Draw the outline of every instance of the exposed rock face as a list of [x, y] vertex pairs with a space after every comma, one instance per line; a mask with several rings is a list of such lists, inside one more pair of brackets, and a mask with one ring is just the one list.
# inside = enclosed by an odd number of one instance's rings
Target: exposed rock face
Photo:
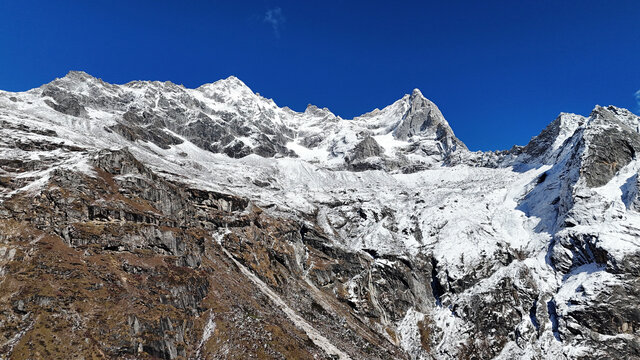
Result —
[[368, 136], [365, 139], [358, 143], [354, 149], [350, 157], [350, 161], [364, 160], [365, 158], [380, 156], [384, 153], [384, 150], [372, 137]]
[[[243, 199], [214, 192], [183, 188], [160, 178], [135, 159], [128, 150], [99, 152], [93, 156], [93, 175], [54, 170], [46, 189], [35, 199], [28, 195], [14, 197], [3, 203], [1, 223], [3, 243], [8, 245], [11, 261], [3, 271], [3, 350], [18, 359], [34, 353], [47, 358], [63, 352], [69, 356], [89, 356], [100, 353], [112, 357], [192, 358], [197, 355], [209, 358], [263, 356], [281, 358], [328, 358], [321, 347], [313, 341], [246, 278], [226, 255], [226, 250], [278, 292], [278, 296], [295, 302], [297, 312], [307, 312], [306, 319], [354, 358], [401, 358], [402, 354], [389, 341], [373, 330], [361, 327], [360, 322], [369, 319], [382, 329], [391, 325], [380, 320], [381, 316], [391, 313], [396, 319], [408, 305], [418, 301], [415, 295], [400, 294], [404, 305], [397, 305], [394, 293], [380, 290], [382, 308], [366, 289], [358, 300], [335, 298], [327, 283], [340, 290], [344, 281], [378, 271], [368, 256], [328, 248], [309, 228], [301, 233], [299, 224], [283, 219], [271, 218]], [[390, 276], [401, 285], [411, 281], [411, 269], [405, 268]], [[314, 261], [328, 262], [324, 268], [307, 268]], [[279, 241], [269, 247], [263, 240], [268, 237]], [[310, 254], [304, 263], [297, 255], [302, 251]], [[428, 293], [422, 283], [415, 283], [421, 294]], [[308, 272], [308, 282], [303, 281], [303, 272]], [[14, 340], [15, 334], [28, 334]], [[78, 344], [72, 348], [65, 347], [70, 343]]]
[[640, 179], [637, 173], [629, 178], [621, 188], [623, 193], [622, 198], [625, 205], [627, 209], [636, 211], [640, 211], [640, 199], [639, 195], [640, 187]]
[[554, 153], [562, 146], [564, 141], [570, 137], [581, 126], [585, 124], [586, 120], [584, 117], [573, 114], [562, 113], [552, 122], [537, 136], [533, 138], [522, 150], [522, 152], [532, 158], [541, 158], [546, 163], [552, 164], [557, 160], [553, 158]]
[[358, 171], [383, 168], [380, 157], [383, 155], [385, 150], [377, 143], [375, 139], [370, 136], [367, 136], [355, 146], [351, 153], [347, 155], [346, 160], [352, 170]]
[[640, 203], [639, 118], [625, 109], [596, 107], [588, 118], [563, 113], [528, 144], [505, 151], [471, 153], [456, 137], [437, 107], [417, 90], [386, 107], [347, 121], [313, 105], [300, 114], [253, 93], [244, 83], [233, 77], [192, 90], [170, 83], [146, 82], [112, 85], [83, 73], [76, 72], [26, 93], [0, 93], [0, 353], [9, 358], [113, 358], [214, 359], [225, 358], [324, 359], [587, 359], [640, 357]]
[[48, 99], [44, 102], [55, 110], [61, 113], [77, 117], [86, 116], [87, 114], [86, 110], [72, 94], [65, 93], [61, 91], [57, 91], [56, 89], [47, 89], [43, 92], [43, 96], [50, 96], [56, 101], [54, 102]]
[[438, 108], [434, 103], [425, 98], [419, 90], [415, 89], [409, 98], [409, 107], [406, 113], [402, 117], [400, 124], [396, 127], [393, 133], [394, 137], [400, 140], [406, 140], [416, 135], [427, 134], [434, 134], [436, 140], [443, 146], [443, 151], [448, 152], [452, 151], [459, 147], [466, 150], [466, 146], [454, 136], [453, 132]]
[[588, 186], [597, 187], [607, 184], [615, 175], [621, 169], [627, 165], [636, 157], [636, 153], [640, 150], [640, 137], [637, 120], [633, 123], [622, 122], [616, 116], [614, 107], [606, 108], [597, 106], [591, 115], [591, 123], [585, 135], [588, 145], [586, 150], [587, 154], [582, 170]]

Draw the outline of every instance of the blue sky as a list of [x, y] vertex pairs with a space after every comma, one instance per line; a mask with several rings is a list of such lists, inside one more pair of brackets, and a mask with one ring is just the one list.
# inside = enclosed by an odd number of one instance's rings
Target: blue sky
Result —
[[169, 80], [191, 88], [235, 74], [254, 90], [300, 112], [310, 103], [329, 108], [346, 119], [388, 104], [417, 87], [440, 107], [456, 133], [472, 150], [498, 150], [525, 143], [563, 111], [588, 114], [596, 104], [622, 106], [640, 112], [640, 1], [402, 1], [165, 1], [41, 1], [25, 0], [0, 2], [0, 89], [18, 91], [36, 87], [72, 70], [83, 70], [114, 84], [136, 80]]

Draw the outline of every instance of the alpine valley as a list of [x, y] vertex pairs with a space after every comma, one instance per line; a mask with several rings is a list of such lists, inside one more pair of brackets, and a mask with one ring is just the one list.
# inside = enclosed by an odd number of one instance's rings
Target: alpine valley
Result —
[[18, 359], [627, 359], [640, 358], [640, 118], [624, 108], [596, 106], [589, 116], [562, 113], [526, 145], [495, 152], [472, 152], [458, 139], [436, 105], [416, 90], [390, 105], [351, 119], [342, 119], [330, 111], [310, 105], [304, 112], [295, 112], [253, 92], [235, 76], [193, 89], [167, 82], [136, 81], [117, 86], [77, 71], [66, 76], [27, 92], [0, 92], [0, 359]]

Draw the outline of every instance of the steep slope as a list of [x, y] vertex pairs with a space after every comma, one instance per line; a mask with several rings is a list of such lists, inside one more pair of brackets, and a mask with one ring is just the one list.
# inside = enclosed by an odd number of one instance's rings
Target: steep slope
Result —
[[625, 109], [596, 107], [588, 118], [563, 113], [527, 145], [500, 152], [471, 152], [458, 140], [437, 107], [417, 90], [386, 107], [347, 121], [312, 105], [300, 114], [260, 96], [233, 77], [191, 90], [171, 83], [145, 82], [111, 85], [83, 73], [76, 72], [25, 93], [0, 93], [0, 202], [2, 289], [0, 310], [2, 352], [19, 359], [37, 351], [37, 357], [49, 358], [62, 351], [62, 343], [73, 343], [75, 355], [139, 358], [369, 358], [455, 359], [631, 358], [639, 356], [638, 268], [640, 249], [639, 179], [640, 119]]

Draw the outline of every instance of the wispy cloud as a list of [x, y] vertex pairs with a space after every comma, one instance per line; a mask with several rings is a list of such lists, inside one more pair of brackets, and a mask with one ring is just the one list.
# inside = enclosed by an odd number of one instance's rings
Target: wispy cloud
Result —
[[263, 19], [264, 22], [269, 24], [273, 27], [274, 35], [279, 39], [282, 26], [286, 20], [281, 8], [278, 7], [267, 10]]
[[636, 90], [635, 97], [637, 105], [637, 111], [640, 115], [640, 90], [638, 90], [637, 92]]

